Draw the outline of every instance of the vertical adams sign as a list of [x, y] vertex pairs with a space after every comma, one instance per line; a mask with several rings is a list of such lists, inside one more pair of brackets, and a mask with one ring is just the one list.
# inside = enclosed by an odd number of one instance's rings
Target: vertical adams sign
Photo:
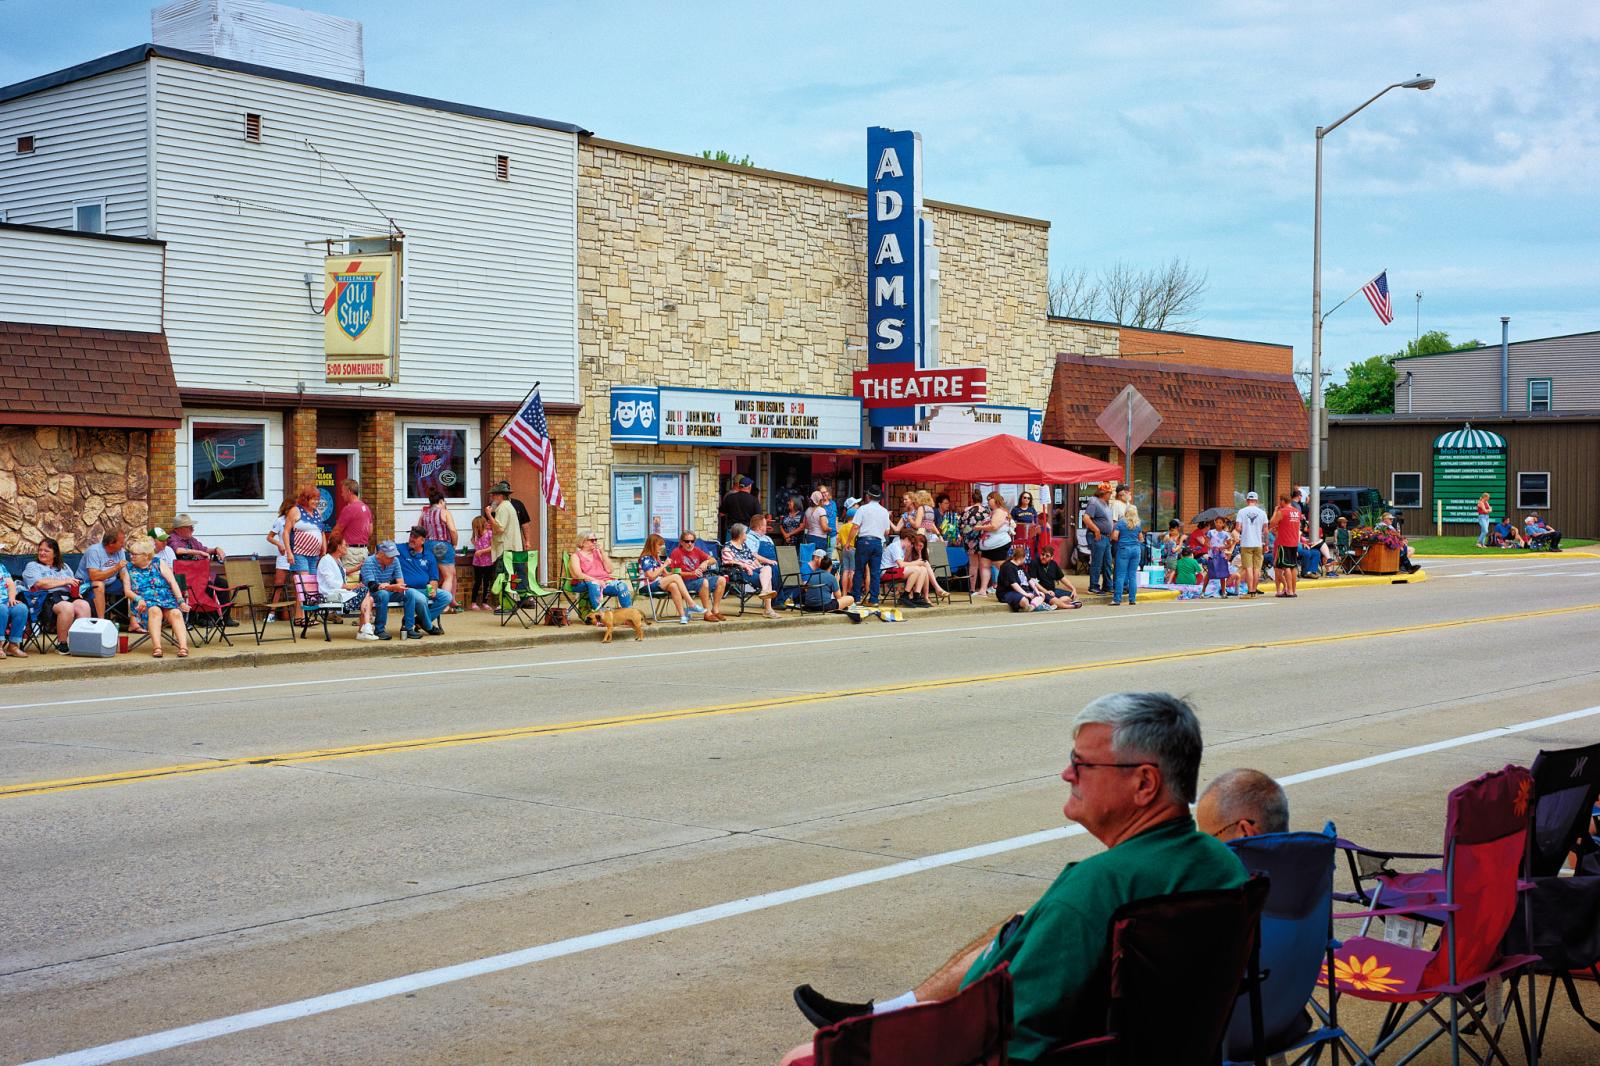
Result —
[[[920, 305], [924, 292], [922, 233], [919, 227], [922, 205], [920, 134], [872, 126], [868, 131], [868, 199], [867, 342], [869, 366], [899, 363], [921, 365], [923, 318]], [[874, 409], [869, 412], [872, 427], [915, 425], [916, 406]]]

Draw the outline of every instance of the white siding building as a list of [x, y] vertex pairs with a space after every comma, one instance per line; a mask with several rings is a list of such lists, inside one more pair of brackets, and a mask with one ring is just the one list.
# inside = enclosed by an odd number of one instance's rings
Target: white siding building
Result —
[[[381, 521], [374, 538], [409, 527], [429, 485], [442, 488], [465, 530], [493, 481], [508, 476], [533, 511], [539, 480], [499, 447], [477, 460], [478, 450], [537, 380], [552, 421], [576, 411], [578, 396], [576, 192], [579, 126], [417, 97], [163, 47], [144, 45], [0, 90], [0, 213], [7, 222], [160, 239], [166, 243], [164, 325], [186, 419], [173, 438], [176, 478], [169, 500], [232, 551], [266, 551], [263, 534], [292, 486], [355, 475]], [[322, 261], [326, 240], [387, 235], [395, 228], [405, 234], [398, 383], [386, 386], [329, 383], [324, 379]], [[230, 454], [260, 463], [257, 496], [242, 499], [201, 474], [198, 460], [224, 436], [236, 445]]]

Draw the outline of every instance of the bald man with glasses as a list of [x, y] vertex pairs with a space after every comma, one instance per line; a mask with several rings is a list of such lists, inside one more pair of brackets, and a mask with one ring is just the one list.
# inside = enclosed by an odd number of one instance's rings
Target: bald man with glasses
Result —
[[[828, 999], [807, 985], [795, 989], [796, 1004], [819, 1027], [850, 1017], [948, 998], [1004, 963], [1009, 965], [1013, 984], [1014, 1031], [1008, 1049], [1012, 1062], [1031, 1063], [1059, 1045], [1104, 1031], [1106, 983], [1102, 968], [1109, 946], [1110, 915], [1124, 903], [1180, 892], [1236, 888], [1246, 881], [1245, 869], [1224, 843], [1198, 830], [1188, 810], [1195, 797], [1203, 745], [1198, 720], [1187, 703], [1166, 693], [1116, 693], [1096, 699], [1079, 713], [1073, 725], [1073, 747], [1061, 776], [1070, 789], [1062, 812], [1106, 846], [1105, 851], [1067, 866], [1035, 904], [973, 940], [913, 990], [886, 1002], [849, 1003]], [[811, 1044], [792, 1050], [783, 1062], [795, 1066], [809, 1062]]]

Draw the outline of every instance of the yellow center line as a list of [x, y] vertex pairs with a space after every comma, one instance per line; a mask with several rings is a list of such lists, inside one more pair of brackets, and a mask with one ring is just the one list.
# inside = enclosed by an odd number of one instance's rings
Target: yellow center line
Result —
[[1246, 643], [951, 678], [912, 681], [761, 698], [741, 702], [403, 740], [213, 760], [79, 777], [0, 786], [0, 799], [13, 798], [255, 766], [288, 765], [526, 738], [558, 736], [574, 733], [801, 706], [853, 698], [912, 694], [979, 684], [1044, 678], [1123, 667], [1148, 665], [1256, 651], [1389, 637], [1412, 633], [1543, 618], [1600, 610], [1599, 603], [1325, 635]]

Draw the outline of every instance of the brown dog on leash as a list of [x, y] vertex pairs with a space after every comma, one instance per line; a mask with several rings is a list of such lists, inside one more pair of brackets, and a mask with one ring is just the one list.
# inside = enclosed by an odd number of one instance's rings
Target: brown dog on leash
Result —
[[630, 626], [634, 630], [636, 640], [642, 641], [644, 637], [644, 625], [653, 624], [653, 620], [646, 617], [638, 608], [629, 607], [604, 610], [598, 613], [605, 632], [602, 643], [611, 643], [615, 627], [619, 624]]

